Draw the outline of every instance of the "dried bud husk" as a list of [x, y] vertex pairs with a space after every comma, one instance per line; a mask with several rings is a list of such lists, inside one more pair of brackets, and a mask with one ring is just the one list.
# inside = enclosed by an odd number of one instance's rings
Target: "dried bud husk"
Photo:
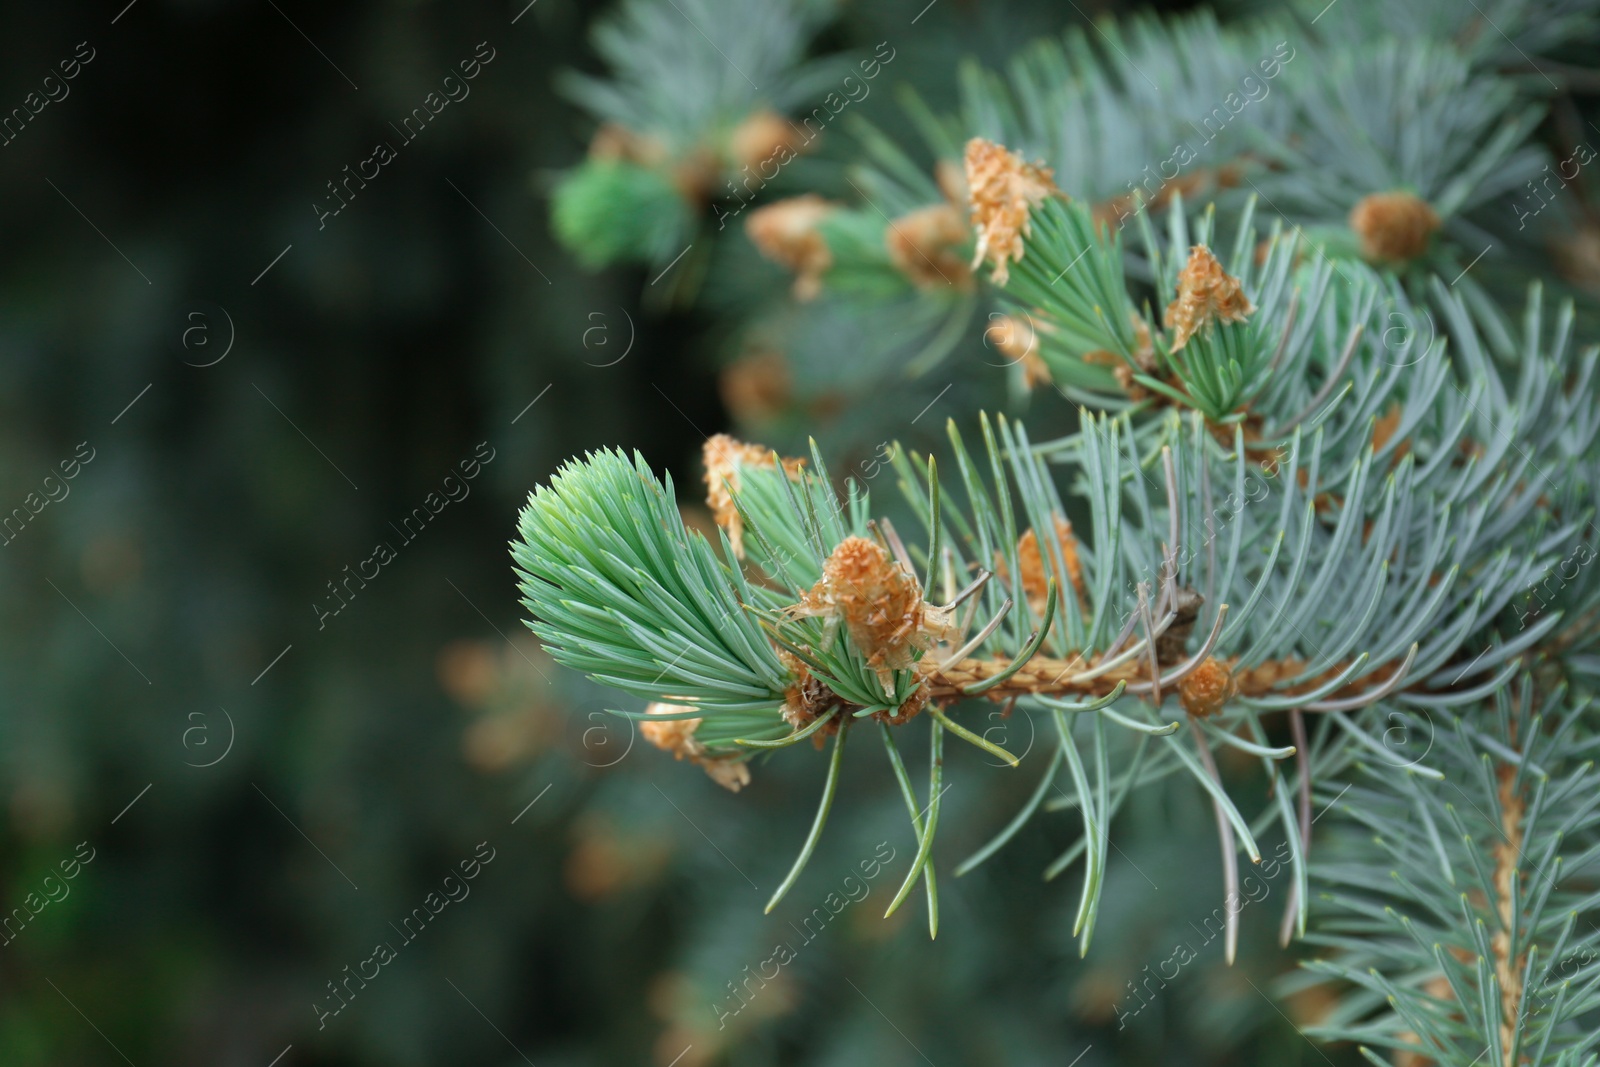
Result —
[[[782, 718], [796, 731], [809, 725], [830, 709], [840, 704], [840, 698], [811, 673], [810, 669], [801, 659], [786, 651], [779, 651], [779, 659], [791, 672], [792, 680], [785, 692], [785, 701], [781, 709]], [[840, 725], [837, 718], [812, 735], [813, 745], [821, 749], [825, 735], [836, 733]]]
[[1600, 295], [1600, 226], [1592, 223], [1581, 223], [1553, 241], [1551, 249], [1556, 268], [1566, 280], [1594, 295]]
[[941, 159], [936, 162], [934, 169], [935, 182], [947, 202], [953, 206], [964, 210], [969, 200], [969, 194], [964, 165], [949, 159]]
[[1134, 330], [1135, 345], [1133, 355], [1134, 361], [1144, 373], [1151, 373], [1155, 368], [1155, 357], [1150, 326], [1136, 313], [1130, 311], [1130, 320]]
[[764, 164], [775, 162], [780, 166], [793, 159], [806, 142], [791, 120], [770, 109], [761, 109], [749, 115], [730, 132], [728, 142], [728, 153], [734, 168], [759, 168]]
[[990, 325], [985, 332], [985, 339], [1002, 355], [1014, 362], [1024, 359], [1038, 349], [1038, 335], [1029, 316], [1020, 317], [1006, 314], [997, 314], [992, 317]]
[[819, 228], [820, 224], [837, 209], [837, 205], [815, 194], [805, 194], [775, 202], [753, 211], [746, 223], [746, 233], [764, 257], [796, 273], [794, 292], [796, 298], [803, 301], [812, 299], [820, 292], [822, 275], [832, 266], [832, 254]]
[[719, 165], [714, 155], [703, 146], [693, 146], [674, 155], [664, 140], [655, 135], [636, 132], [618, 123], [608, 122], [599, 127], [590, 142], [589, 157], [594, 160], [634, 164], [660, 174], [686, 199], [692, 202], [703, 202], [717, 175]]
[[1433, 234], [1441, 225], [1438, 215], [1428, 203], [1415, 195], [1403, 190], [1368, 195], [1356, 204], [1349, 214], [1349, 225], [1360, 236], [1363, 255], [1370, 260], [1385, 262], [1402, 262], [1414, 259], [1426, 252]]
[[[642, 720], [639, 732], [654, 746], [671, 753], [679, 760], [686, 758], [702, 767], [714, 782], [736, 793], [752, 779], [748, 765], [737, 756], [710, 756], [705, 745], [695, 739], [694, 735], [702, 720], [698, 718], [662, 720]], [[647, 706], [646, 711], [648, 715], [665, 715], [696, 710], [692, 707], [656, 702]]]
[[885, 231], [885, 244], [891, 261], [899, 272], [923, 289], [944, 286], [968, 287], [971, 270], [962, 251], [970, 237], [970, 232], [960, 211], [947, 204], [937, 204], [912, 211], [893, 220]]
[[608, 121], [598, 128], [592, 138], [588, 150], [590, 157], [596, 159], [629, 162], [649, 167], [657, 166], [665, 162], [668, 156], [668, 150], [665, 142], [653, 135], [638, 133], [618, 123]]
[[775, 349], [761, 348], [749, 352], [723, 368], [719, 375], [718, 386], [722, 401], [734, 418], [741, 423], [765, 422], [775, 418], [790, 408], [793, 399], [793, 379], [787, 359], [782, 352]]
[[[1395, 435], [1402, 420], [1403, 411], [1399, 401], [1391, 402], [1384, 415], [1375, 420], [1372, 435], [1371, 448], [1374, 453], [1382, 450]], [[1397, 444], [1391, 461], [1397, 463], [1409, 453], [1410, 447], [1409, 440], [1402, 440]]]
[[[741, 442], [725, 434], [718, 434], [706, 440], [703, 446], [703, 462], [706, 469], [707, 503], [717, 524], [726, 531], [736, 556], [743, 558], [742, 519], [732, 495], [740, 490], [740, 473], [743, 468], [777, 469], [778, 458], [772, 450], [760, 445]], [[783, 458], [782, 463], [783, 471], [790, 478], [798, 477], [806, 461], [800, 458]]]
[[660, 874], [673, 852], [671, 842], [647, 831], [621, 829], [602, 816], [587, 815], [574, 828], [575, 843], [563, 866], [564, 883], [575, 898], [592, 904], [631, 887], [649, 884]]
[[985, 334], [985, 341], [1009, 361], [1022, 367], [1024, 386], [1030, 390], [1041, 385], [1050, 385], [1053, 381], [1048, 366], [1039, 354], [1039, 332], [1049, 332], [1048, 326], [1043, 324], [1037, 326], [1031, 314], [1022, 316], [995, 314]]
[[987, 258], [995, 266], [991, 277], [995, 284], [1004, 286], [1009, 276], [1008, 264], [1022, 260], [1024, 252], [1023, 239], [1031, 235], [1030, 210], [1049, 198], [1061, 195], [1053, 182], [1052, 171], [1041, 164], [1028, 164], [1020, 155], [982, 137], [968, 141], [965, 153], [965, 174], [968, 187], [971, 222], [978, 232], [976, 251], [972, 264], [974, 269]]
[[[1052, 554], [1041, 548], [1036, 531], [1031, 528], [1018, 541], [1017, 549], [1019, 572], [1024, 591], [1031, 602], [1041, 602], [1047, 597], [1049, 580], [1054, 574], [1054, 559]], [[1070, 522], [1058, 515], [1053, 517], [1055, 532], [1070, 583], [1079, 596], [1083, 593], [1083, 581], [1076, 540]]]
[[926, 604], [917, 580], [878, 543], [857, 535], [842, 540], [826, 560], [822, 577], [789, 611], [794, 617], [830, 617], [844, 623], [851, 640], [872, 666], [883, 669], [905, 669], [915, 664], [915, 655], [956, 632], [950, 612]]
[[1130, 399], [1137, 401], [1145, 399], [1151, 395], [1149, 390], [1134, 379], [1135, 371], [1125, 363], [1120, 363], [1112, 368], [1115, 377], [1121, 389], [1127, 394]]
[[1216, 322], [1244, 322], [1255, 309], [1243, 292], [1239, 280], [1225, 272], [1220, 263], [1205, 245], [1195, 245], [1185, 266], [1179, 276], [1176, 296], [1166, 309], [1164, 323], [1173, 336], [1171, 351], [1175, 352], [1183, 348], [1192, 337]]
[[1201, 664], [1179, 681], [1178, 686], [1181, 705], [1189, 715], [1202, 718], [1218, 714], [1238, 692], [1238, 686], [1231, 670], [1227, 665], [1213, 657], [1207, 657]]
[[927, 682], [923, 681], [914, 689], [909, 697], [893, 712], [877, 712], [874, 717], [890, 725], [902, 725], [910, 721], [922, 712], [930, 701], [930, 688]]

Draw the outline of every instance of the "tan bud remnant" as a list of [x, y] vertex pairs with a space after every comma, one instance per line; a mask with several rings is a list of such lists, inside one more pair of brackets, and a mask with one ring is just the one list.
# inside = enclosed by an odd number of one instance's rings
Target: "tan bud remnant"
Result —
[[965, 207], [969, 199], [969, 194], [964, 166], [950, 159], [941, 159], [935, 164], [934, 171], [935, 182], [941, 193], [949, 203], [959, 209]]
[[1205, 245], [1195, 245], [1178, 279], [1177, 295], [1165, 311], [1164, 324], [1172, 334], [1172, 352], [1182, 349], [1193, 336], [1208, 328], [1214, 322], [1244, 322], [1255, 309], [1243, 292], [1239, 280], [1225, 272], [1220, 263]]
[[1130, 194], [1120, 194], [1091, 206], [1091, 217], [1097, 233], [1108, 234], [1118, 232], [1128, 219], [1134, 216], [1140, 204], [1138, 198]]
[[667, 146], [661, 139], [652, 135], [640, 134], [616, 122], [608, 122], [601, 125], [592, 137], [588, 151], [591, 159], [629, 162], [651, 167], [664, 163], [669, 155]]
[[[673, 754], [676, 759], [687, 759], [703, 767], [711, 779], [730, 791], [737, 792], [752, 779], [746, 763], [737, 757], [710, 756], [705, 745], [695, 739], [694, 735], [702, 720], [698, 717], [660, 721], [643, 720], [640, 725], [640, 732], [652, 745]], [[657, 702], [647, 705], [646, 712], [650, 715], [664, 715], [693, 711], [692, 707]]]
[[874, 717], [890, 725], [902, 725], [910, 721], [922, 712], [929, 703], [931, 694], [930, 687], [926, 682], [922, 682], [900, 706], [892, 712], [877, 712]]
[[1558, 270], [1566, 280], [1592, 294], [1600, 295], [1600, 225], [1584, 222], [1568, 228], [1569, 232], [1551, 242], [1551, 250], [1554, 262]]
[[768, 348], [760, 348], [748, 352], [722, 369], [718, 382], [719, 393], [724, 404], [735, 419], [742, 423], [767, 421], [776, 417], [788, 409], [793, 399], [793, 380], [788, 361], [780, 350]]
[[1120, 364], [1113, 367], [1113, 373], [1119, 385], [1131, 400], [1137, 401], [1145, 399], [1151, 395], [1150, 391], [1134, 379], [1134, 370], [1126, 364]]
[[1238, 694], [1238, 686], [1232, 672], [1227, 665], [1212, 657], [1207, 657], [1200, 665], [1180, 680], [1178, 684], [1180, 703], [1188, 714], [1202, 718], [1211, 716], [1221, 711], [1229, 700]]
[[966, 287], [970, 280], [970, 267], [961, 251], [970, 238], [970, 232], [961, 213], [949, 204], [937, 204], [913, 211], [894, 219], [885, 230], [885, 244], [891, 261], [896, 269], [921, 289], [945, 286]]
[[810, 300], [820, 293], [822, 276], [832, 265], [832, 254], [818, 227], [838, 206], [815, 194], [808, 194], [777, 201], [753, 211], [746, 222], [746, 233], [764, 257], [796, 273], [794, 292], [798, 300]]
[[[1019, 539], [1017, 547], [1019, 572], [1024, 590], [1030, 600], [1042, 600], [1047, 596], [1049, 579], [1054, 575], [1054, 557], [1041, 549], [1036, 531], [1031, 528]], [[1054, 517], [1055, 532], [1070, 583], [1080, 595], [1083, 591], [1083, 581], [1076, 540], [1070, 522], [1058, 515]]]
[[1085, 362], [1110, 367], [1121, 389], [1134, 401], [1142, 400], [1153, 394], [1135, 379], [1137, 373], [1152, 374], [1156, 368], [1154, 349], [1150, 327], [1137, 313], [1130, 312], [1130, 320], [1134, 330], [1133, 360], [1135, 367], [1113, 353], [1102, 350], [1091, 351], [1083, 356]]
[[603, 816], [584, 815], [573, 828], [574, 844], [563, 865], [563, 879], [569, 892], [578, 900], [588, 903], [598, 902], [626, 889], [651, 883], [660, 873], [673, 854], [671, 841], [647, 832], [621, 830]]
[[1023, 383], [1025, 388], [1030, 390], [1042, 386], [1048, 386], [1054, 383], [1048, 366], [1035, 350], [1024, 354], [1021, 361], [1023, 372]]
[[1044, 327], [1036, 328], [1032, 315], [1018, 316], [999, 314], [994, 316], [984, 338], [1001, 356], [1022, 367], [1024, 384], [1029, 390], [1044, 385], [1050, 385], [1053, 381], [1048, 366], [1039, 353], [1039, 334]]
[[749, 167], [757, 170], [764, 164], [781, 164], [793, 158], [805, 144], [803, 136], [789, 119], [770, 109], [761, 109], [748, 116], [730, 131], [728, 142], [728, 152], [731, 163], [736, 168]]
[[794, 617], [829, 617], [843, 622], [852, 642], [874, 667], [894, 670], [908, 668], [915, 664], [915, 654], [954, 634], [955, 627], [949, 612], [926, 604], [918, 581], [879, 544], [863, 537], [852, 536], [841, 541], [826, 560], [822, 577], [789, 611]]
[[1030, 210], [1049, 198], [1061, 195], [1055, 185], [1049, 168], [1025, 162], [1021, 155], [982, 138], [974, 138], [966, 145], [965, 164], [972, 224], [978, 231], [976, 253], [971, 265], [975, 268], [986, 259], [993, 263], [992, 281], [1003, 286], [1009, 278], [1008, 264], [1022, 260], [1024, 252], [1023, 239], [1031, 234]]
[[[1375, 420], [1372, 437], [1371, 448], [1374, 453], [1382, 450], [1395, 435], [1402, 420], [1402, 409], [1399, 401], [1393, 401], [1384, 414]], [[1409, 453], [1409, 440], [1402, 440], [1396, 447], [1392, 461], [1396, 464]]]
[[703, 758], [697, 761], [713, 782], [732, 792], [738, 792], [751, 781], [751, 773], [747, 762], [735, 758], [724, 757], [720, 758]]
[[1134, 360], [1144, 372], [1149, 373], [1155, 369], [1155, 358], [1150, 326], [1136, 313], [1130, 311], [1130, 318], [1134, 331]]
[[[778, 654], [780, 660], [791, 673], [792, 680], [785, 692], [785, 701], [781, 709], [783, 719], [797, 731], [808, 725], [831, 708], [840, 703], [839, 698], [822, 682], [812, 674], [809, 667], [798, 657], [781, 649]], [[835, 732], [838, 724], [834, 721], [813, 735], [814, 745], [821, 747], [823, 734]]]
[[1370, 260], [1385, 262], [1403, 262], [1417, 258], [1427, 250], [1433, 234], [1442, 225], [1438, 215], [1428, 203], [1412, 193], [1398, 190], [1368, 195], [1358, 202], [1349, 214], [1349, 225], [1360, 236], [1363, 255]]
[[[703, 462], [706, 469], [707, 503], [717, 524], [725, 530], [736, 555], [743, 558], [742, 533], [742, 519], [732, 495], [740, 490], [740, 473], [743, 468], [776, 469], [778, 458], [773, 451], [760, 445], [741, 442], [725, 434], [718, 434], [706, 440], [703, 446]], [[784, 458], [782, 462], [784, 472], [791, 478], [798, 477], [806, 461], [799, 458]]]
[[[643, 720], [640, 725], [640, 730], [645, 739], [658, 748], [674, 754], [679, 760], [685, 757], [695, 758], [704, 748], [693, 736], [701, 720], [696, 718], [659, 721]], [[664, 715], [696, 710], [692, 707], [656, 702], [647, 705], [646, 712], [650, 715]]]
[[1025, 359], [1038, 350], [1038, 336], [1029, 316], [1018, 316], [998, 313], [991, 320], [990, 326], [985, 332], [985, 340], [991, 344], [997, 352], [1013, 362]]

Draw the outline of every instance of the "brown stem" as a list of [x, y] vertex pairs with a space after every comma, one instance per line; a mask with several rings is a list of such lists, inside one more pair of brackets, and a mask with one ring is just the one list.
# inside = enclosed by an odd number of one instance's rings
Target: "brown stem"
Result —
[[[1042, 695], [1070, 698], [1103, 697], [1120, 682], [1149, 682], [1149, 667], [1139, 656], [1090, 680], [1076, 681], [1077, 676], [1096, 667], [1096, 661], [1079, 657], [1064, 659], [1036, 656], [1009, 678], [984, 694], [991, 699], [1004, 700], [1023, 695]], [[1347, 666], [1342, 663], [1319, 677], [1283, 690], [1275, 688], [1279, 683], [1302, 672], [1306, 665], [1296, 660], [1272, 661], [1235, 673], [1239, 695], [1260, 696], [1308, 691]], [[929, 695], [934, 699], [950, 700], [961, 696], [963, 689], [1001, 674], [1010, 664], [996, 659], [967, 658], [941, 669], [929, 664], [928, 673]], [[1339, 690], [1337, 696], [1351, 696], [1385, 681], [1393, 667], [1388, 665]]]
[[1522, 854], [1524, 803], [1521, 793], [1515, 789], [1515, 767], [1504, 763], [1497, 769], [1502, 840], [1496, 843], [1493, 851], [1495, 863], [1494, 875], [1495, 903], [1500, 922], [1490, 941], [1500, 993], [1502, 1063], [1511, 1065], [1518, 1024], [1518, 1014], [1522, 996], [1522, 976], [1524, 961], [1521, 955], [1513, 957], [1510, 931], [1513, 917], [1512, 881]]

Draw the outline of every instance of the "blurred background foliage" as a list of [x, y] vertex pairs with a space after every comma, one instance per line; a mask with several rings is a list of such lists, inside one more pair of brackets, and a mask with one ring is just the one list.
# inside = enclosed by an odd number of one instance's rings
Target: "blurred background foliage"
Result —
[[[1349, 1049], [1316, 1049], [1296, 1031], [1324, 1010], [1313, 994], [1276, 1006], [1261, 992], [1294, 961], [1275, 946], [1280, 886], [1247, 912], [1237, 966], [1206, 936], [1222, 893], [1210, 814], [1185, 790], [1132, 798], [1094, 951], [1079, 961], [1070, 932], [1075, 893], [1039, 877], [1054, 853], [1035, 827], [971, 877], [947, 880], [941, 937], [930, 944], [921, 915], [879, 916], [912, 851], [899, 798], [863, 760], [847, 763], [841, 807], [804, 880], [771, 917], [759, 910], [808, 827], [823, 760], [763, 763], [738, 797], [633, 737], [605, 694], [549, 663], [522, 627], [505, 547], [521, 497], [569, 454], [616, 444], [670, 466], [690, 514], [698, 507], [700, 441], [734, 427], [792, 453], [814, 434], [842, 469], [875, 478], [882, 442], [932, 443], [949, 414], [1027, 405], [983, 353], [981, 316], [955, 324], [962, 354], [917, 377], [883, 372], [926, 348], [932, 327], [908, 309], [856, 313], [831, 294], [797, 306], [788, 273], [760, 258], [738, 227], [684, 219], [682, 259], [589, 272], [550, 235], [550, 194], [588, 151], [597, 120], [562, 92], [567, 72], [606, 73], [590, 32], [613, 5], [493, 3], [120, 1], [15, 6], [1, 41], [0, 108], [19, 106], [86, 41], [93, 58], [0, 152], [0, 513], [27, 506], [31, 518], [1, 546], [0, 894], [33, 915], [0, 949], [0, 1061], [7, 1065], [132, 1064], [821, 1064], [1354, 1062]], [[886, 40], [896, 53], [858, 114], [887, 129], [905, 123], [893, 87], [910, 84], [935, 107], [953, 107], [960, 58], [997, 65], [1030, 40], [1113, 10], [1106, 4], [853, 3], [814, 23], [796, 58], [861, 57]], [[1035, 785], [956, 751], [940, 871], [989, 838]], [[834, 186], [856, 151], [841, 127], [761, 193], [763, 199]], [[391, 931], [483, 842], [495, 859], [408, 944]], [[483, 43], [494, 58], [410, 143], [391, 130]], [[493, 460], [409, 542], [394, 530], [475, 453]], [[885, 874], [808, 941], [800, 926], [870, 860], [894, 850]], [[386, 940], [400, 951], [338, 1014], [330, 990]], [[1182, 940], [1200, 951], [1133, 1019], [1134, 993]], [[332, 216], [337, 184], [383, 140], [399, 151]], [[60, 901], [36, 908], [44, 881], [85, 841], [92, 854]], [[383, 540], [396, 549], [375, 578], [333, 591]], [[744, 984], [782, 941], [797, 950], [775, 980]], [[1030, 413], [1039, 438], [1071, 425], [1067, 404]], [[992, 738], [1023, 750], [1029, 722], [994, 719]], [[84, 441], [94, 457], [68, 482], [58, 473]]]

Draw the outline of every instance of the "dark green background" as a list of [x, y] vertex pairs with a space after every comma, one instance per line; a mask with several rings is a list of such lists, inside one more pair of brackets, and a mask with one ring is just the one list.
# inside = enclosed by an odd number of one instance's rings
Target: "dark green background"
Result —
[[[1188, 793], [1134, 802], [1093, 954], [1078, 961], [1071, 933], [1077, 872], [1046, 886], [1037, 874], [1076, 832], [1071, 812], [1052, 817], [985, 870], [957, 883], [948, 869], [1007, 819], [1038, 771], [1004, 777], [966, 750], [951, 755], [954, 788], [941, 831], [944, 931], [929, 945], [919, 902], [888, 923], [878, 917], [912, 850], [902, 810], [868, 745], [858, 745], [826, 843], [793, 895], [771, 918], [759, 910], [805, 833], [822, 770], [810, 749], [756, 769], [756, 784], [735, 798], [598, 714], [612, 699], [541, 660], [522, 630], [506, 548], [521, 497], [568, 455], [604, 444], [640, 448], [694, 497], [701, 436], [727, 427], [715, 380], [737, 329], [714, 291], [694, 307], [663, 308], [642, 268], [587, 275], [547, 235], [547, 193], [556, 173], [579, 159], [594, 123], [554, 94], [557, 71], [596, 68], [585, 34], [605, 6], [541, 0], [511, 25], [522, 3], [117, 2], [10, 5], [0, 35], [0, 109], [17, 106], [84, 40], [96, 56], [0, 155], [0, 512], [19, 506], [85, 440], [96, 458], [0, 552], [0, 903], [17, 908], [84, 841], [96, 858], [0, 952], [0, 1064], [339, 1064], [884, 1063], [1323, 1062], [1260, 993], [1291, 961], [1274, 946], [1279, 897], [1245, 920], [1244, 961], [1227, 971], [1215, 945], [1120, 1034], [1109, 1006], [1221, 902], [1211, 815]], [[1085, 17], [1073, 7], [944, 3], [909, 25], [922, 3], [847, 6], [817, 51], [896, 41], [894, 76], [947, 100], [956, 56], [1002, 57], [1022, 42]], [[885, 840], [901, 857], [723, 1033], [710, 1005]], [[484, 840], [496, 859], [324, 1030], [311, 1005]], [[483, 41], [496, 59], [322, 231], [312, 205]], [[838, 470], [912, 428], [891, 390], [860, 423], [807, 428], [841, 441]], [[389, 531], [485, 441], [496, 458], [406, 546]], [[322, 630], [312, 604], [385, 538], [399, 555]], [[775, 268], [746, 271], [750, 289], [781, 301], [787, 282]], [[931, 423], [975, 410], [985, 393], [963, 386]], [[867, 113], [897, 122], [885, 92]]]

